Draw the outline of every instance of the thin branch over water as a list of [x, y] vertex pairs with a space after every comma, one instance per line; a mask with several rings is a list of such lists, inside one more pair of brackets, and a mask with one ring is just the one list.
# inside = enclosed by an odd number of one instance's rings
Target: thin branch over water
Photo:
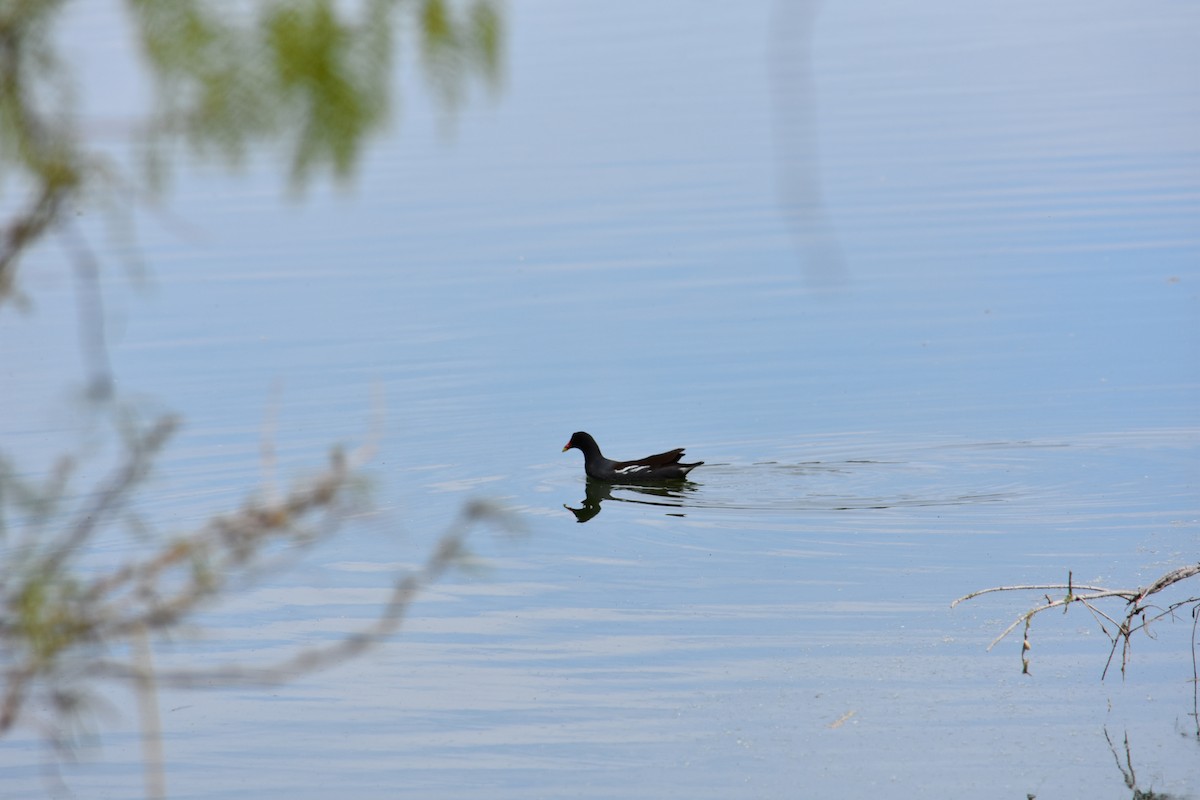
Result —
[[[1031, 645], [1029, 639], [1034, 618], [1046, 611], [1061, 607], [1065, 613], [1072, 604], [1079, 603], [1090, 612], [1112, 644], [1100, 678], [1106, 677], [1119, 649], [1121, 654], [1120, 671], [1125, 676], [1132, 650], [1132, 636], [1140, 630], [1150, 635], [1150, 626], [1160, 620], [1177, 618], [1182, 609], [1189, 608], [1193, 621], [1191, 638], [1193, 699], [1193, 720], [1196, 727], [1196, 737], [1200, 738], [1200, 675], [1197, 664], [1197, 621], [1200, 617], [1200, 596], [1195, 595], [1161, 605], [1151, 601], [1166, 590], [1200, 574], [1200, 562], [1168, 571], [1144, 587], [1121, 589], [1075, 584], [1071, 572], [1065, 584], [1014, 585], [993, 587], [975, 591], [953, 601], [951, 607], [986, 594], [1001, 592], [1043, 592], [1044, 602], [1020, 615], [990, 643], [989, 650], [1005, 639], [1019, 626], [1024, 625], [1022, 645], [1022, 673], [1029, 674]], [[1101, 608], [1101, 602], [1120, 599], [1124, 604], [1123, 613], [1110, 613]], [[1063, 592], [1062, 596], [1051, 596], [1050, 592]]]

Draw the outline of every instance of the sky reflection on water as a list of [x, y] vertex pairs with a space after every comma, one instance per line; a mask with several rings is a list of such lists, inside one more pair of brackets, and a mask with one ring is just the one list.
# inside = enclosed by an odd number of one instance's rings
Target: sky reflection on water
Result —
[[[385, 429], [373, 474], [377, 511], [270, 583], [211, 611], [212, 635], [162, 647], [162, 663], [268, 657], [287, 643], [325, 640], [353, 627], [383, 595], [389, 570], [414, 561], [468, 497], [491, 496], [523, 513], [526, 537], [474, 539], [484, 567], [431, 588], [394, 641], [364, 659], [277, 689], [163, 696], [171, 797], [327, 797], [330, 785], [353, 797], [722, 797], [960, 795], [1129, 797], [1102, 732], [1129, 734], [1143, 787], [1183, 794], [1200, 790], [1196, 744], [1185, 737], [1191, 700], [1185, 625], [1161, 626], [1159, 641], [1141, 641], [1128, 680], [1097, 680], [1108, 646], [1087, 617], [1074, 613], [1034, 630], [1034, 676], [1021, 677], [1017, 640], [987, 654], [985, 647], [1033, 598], [984, 599], [950, 611], [953, 598], [987, 585], [1080, 579], [1129, 586], [1196, 557], [1200, 387], [1200, 55], [1194, 6], [1129, 7], [1115, 3], [1005, 6], [822, 4], [799, 51], [768, 35], [771, 7], [516, 3], [506, 10], [510, 38], [504, 96], [466, 109], [450, 138], [430, 99], [414, 93], [391, 137], [370, 147], [349, 192], [315, 188], [303, 203], [281, 204], [278, 165], [253, 162], [240, 179], [186, 164], [168, 206], [197, 236], [145, 222], [138, 235], [151, 290], [111, 270], [113, 363], [123, 385], [159, 396], [188, 420], [143, 511], [180, 527], [240, 498], [262, 476], [257, 444], [273, 398], [281, 471], [303, 468], [332, 441], [368, 437], [376, 395], [383, 395]], [[8, 397], [10, 435], [33, 453], [74, 425], [42, 404], [46, 387], [73, 379], [70, 294], [52, 278], [31, 274], [38, 315], [0, 323], [29, 348], [6, 354], [15, 382]], [[583, 526], [571, 511], [589, 496], [578, 459], [558, 453], [565, 436], [590, 429], [618, 454], [682, 447], [706, 462], [687, 489], [663, 497], [615, 489]], [[129, 794], [139, 779], [135, 719], [104, 720], [100, 747], [65, 775], [80, 795]], [[21, 788], [44, 786], [22, 740], [0, 760]], [[778, 84], [803, 74], [811, 94]]]

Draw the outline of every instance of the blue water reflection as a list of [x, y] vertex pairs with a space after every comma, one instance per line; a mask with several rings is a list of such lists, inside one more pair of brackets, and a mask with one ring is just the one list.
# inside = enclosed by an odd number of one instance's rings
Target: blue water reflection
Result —
[[[172, 797], [327, 797], [331, 785], [353, 797], [781, 797], [803, 792], [856, 799], [938, 793], [978, 797], [1129, 796], [1103, 734], [1129, 731], [1138, 773], [1159, 792], [1196, 793], [1200, 769], [1186, 719], [1191, 699], [1187, 625], [1165, 625], [1139, 651], [1126, 682], [1097, 680], [1108, 645], [1088, 617], [1072, 614], [1035, 632], [1033, 677], [1020, 675], [1018, 643], [987, 653], [987, 643], [1028, 605], [1013, 597], [947, 609], [954, 597], [988, 585], [1081, 579], [1135, 585], [1197, 556], [1200, 434], [1200, 48], [1200, 10], [1189, 4], [951, 4], [696, 5], [674, 3], [511, 3], [504, 97], [465, 110], [449, 140], [434, 101], [415, 92], [394, 135], [365, 152], [355, 185], [280, 206], [277, 169], [257, 161], [237, 180], [195, 164], [181, 176], [170, 209], [200, 235], [188, 239], [149, 221], [138, 232], [152, 288], [145, 292], [111, 271], [113, 369], [124, 385], [157, 394], [188, 423], [142, 512], [181, 527], [238, 502], [263, 473], [258, 453], [265, 407], [273, 405], [280, 471], [303, 470], [332, 441], [368, 438], [379, 406], [384, 420], [372, 478], [376, 509], [289, 572], [211, 612], [209, 637], [163, 644], [161, 664], [268, 658], [287, 643], [327, 641], [369, 616], [395, 570], [412, 566], [469, 497], [492, 496], [527, 520], [527, 537], [473, 539], [481, 569], [434, 586], [413, 608], [402, 633], [368, 657], [277, 690], [163, 695]], [[9, 347], [3, 434], [33, 453], [70, 426], [68, 413], [40, 406], [45, 388], [73, 376], [70, 292], [43, 276], [33, 320], [0, 319]], [[562, 432], [582, 429], [629, 454], [678, 440], [703, 466], [690, 484], [657, 492], [587, 485], [575, 458], [560, 457]], [[138, 791], [137, 721], [120, 715], [66, 778], [82, 797]], [[25, 740], [0, 757], [23, 791], [45, 786]]]

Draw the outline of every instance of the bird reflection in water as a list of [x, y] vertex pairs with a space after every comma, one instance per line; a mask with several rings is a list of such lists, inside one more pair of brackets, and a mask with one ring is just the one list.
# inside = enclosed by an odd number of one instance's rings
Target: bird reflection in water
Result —
[[[564, 508], [572, 512], [579, 523], [587, 522], [600, 513], [602, 502], [606, 500], [679, 508], [683, 508], [686, 494], [695, 491], [697, 484], [689, 481], [672, 482], [668, 485], [646, 486], [617, 484], [590, 479], [586, 480], [586, 493], [580, 509], [564, 504]], [[685, 516], [681, 511], [668, 514], [674, 516]], [[644, 497], [630, 496], [626, 493], [643, 496]], [[614, 490], [619, 490], [619, 494], [613, 494]]]

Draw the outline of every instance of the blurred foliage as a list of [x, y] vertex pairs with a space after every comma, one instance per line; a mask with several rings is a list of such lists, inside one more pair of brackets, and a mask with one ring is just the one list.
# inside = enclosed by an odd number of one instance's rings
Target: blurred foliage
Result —
[[[73, 728], [82, 721], [81, 712], [98, 706], [97, 680], [120, 680], [141, 691], [154, 684], [187, 687], [279, 684], [352, 657], [397, 631], [412, 600], [425, 586], [469, 558], [465, 538], [481, 522], [514, 529], [512, 517], [482, 501], [469, 504], [417, 569], [394, 576], [389, 596], [375, 614], [342, 638], [276, 650], [273, 663], [156, 669], [134, 644], [151, 636], [172, 638], [211, 604], [262, 577], [276, 556], [287, 552], [289, 560], [335, 531], [347, 515], [366, 508], [366, 485], [358, 472], [371, 453], [368, 447], [347, 453], [335, 447], [324, 470], [282, 491], [267, 487], [239, 508], [213, 516], [191, 530], [169, 535], [151, 530], [136, 517], [136, 502], [161, 452], [180, 423], [168, 413], [147, 422], [126, 418], [121, 435], [121, 452], [102, 480], [82, 486], [80, 459], [63, 457], [43, 481], [30, 480], [0, 456], [0, 699], [0, 737], [22, 722], [39, 729], [60, 751], [71, 752]], [[105, 551], [124, 553], [118, 562], [96, 556], [94, 547], [103, 535]], [[162, 765], [146, 765], [154, 773]]]
[[472, 81], [481, 80], [493, 90], [499, 86], [502, 49], [502, 19], [494, 0], [363, 0], [355, 4], [328, 0], [261, 0], [252, 4], [227, 0], [126, 0], [124, 5], [154, 88], [154, 103], [144, 120], [130, 121], [143, 138], [144, 176], [116, 180], [117, 171], [79, 136], [70, 58], [56, 50], [54, 31], [74, 4], [68, 0], [0, 0], [0, 188], [21, 194], [19, 203], [7, 202], [0, 238], [0, 303], [17, 298], [15, 275], [20, 255], [63, 219], [63, 205], [92, 189], [92, 202], [107, 190], [127, 202], [131, 188], [162, 191], [179, 144], [196, 156], [236, 167], [267, 151], [286, 154], [289, 187], [297, 193], [325, 171], [341, 181], [350, 179], [371, 136], [391, 119], [399, 35], [409, 32], [415, 38], [425, 79], [447, 112], [457, 111]]
[[[181, 137], [198, 153], [218, 155], [231, 164], [241, 163], [252, 144], [273, 140], [289, 151], [292, 186], [299, 188], [321, 167], [344, 179], [352, 174], [365, 139], [388, 120], [398, 31], [402, 29], [403, 15], [413, 20], [428, 79], [447, 108], [457, 109], [469, 81], [479, 76], [495, 87], [500, 65], [500, 16], [490, 3], [478, 0], [459, 11], [443, 0], [414, 3], [395, 0], [365, 0], [352, 16], [346, 4], [327, 0], [277, 0], [255, 4], [252, 15], [239, 15], [225, 4], [195, 0], [129, 0], [128, 4], [158, 89], [158, 109], [149, 133], [153, 141]], [[157, 158], [163, 154], [158, 148], [150, 148]]]
[[79, 189], [83, 181], [86, 161], [66, 113], [62, 68], [55, 53], [47, 43], [49, 28], [66, 0], [9, 0], [0, 4], [0, 190], [16, 182], [26, 198], [0, 229], [0, 304], [15, 293], [15, 275], [18, 258], [28, 246], [40, 239], [60, 214], [64, 200]]
[[[73, 53], [62, 51], [57, 33], [70, 9], [84, 4], [67, 0], [0, 0], [0, 305], [24, 301], [17, 279], [18, 264], [34, 245], [52, 235], [61, 239], [79, 283], [81, 346], [97, 377], [93, 384], [110, 388], [98, 260], [71, 219], [83, 205], [129, 207], [133, 198], [154, 198], [164, 189], [179, 151], [234, 167], [283, 152], [287, 187], [298, 193], [323, 173], [343, 182], [352, 178], [369, 139], [391, 120], [399, 43], [415, 38], [413, 59], [446, 112], [456, 111], [474, 79], [498, 87], [502, 45], [501, 18], [493, 0], [358, 0], [125, 0], [111, 11], [126, 14], [154, 89], [152, 105], [141, 119], [129, 120], [130, 145], [145, 158], [146, 172], [131, 176], [84, 136]], [[286, 653], [276, 665], [162, 673], [149, 662], [148, 638], [168, 636], [209, 604], [262, 573], [273, 551], [301, 548], [333, 530], [346, 513], [361, 509], [363, 449], [347, 455], [335, 448], [326, 469], [284, 491], [252, 492], [242, 507], [212, 517], [189, 532], [171, 535], [152, 530], [136, 514], [137, 499], [179, 421], [169, 413], [142, 419], [107, 391], [89, 392], [90, 410], [113, 423], [108, 474], [91, 481], [79, 458], [63, 455], [49, 469], [31, 470], [0, 453], [0, 736], [22, 721], [31, 722], [59, 744], [91, 700], [88, 687], [98, 677], [128, 681], [141, 696], [160, 683], [276, 682], [351, 656], [395, 630], [415, 591], [463, 559], [466, 530], [482, 519], [503, 520], [493, 508], [472, 504], [418, 570], [397, 577], [379, 615], [342, 640]], [[107, 545], [123, 540], [122, 561], [93, 559], [101, 536]]]

